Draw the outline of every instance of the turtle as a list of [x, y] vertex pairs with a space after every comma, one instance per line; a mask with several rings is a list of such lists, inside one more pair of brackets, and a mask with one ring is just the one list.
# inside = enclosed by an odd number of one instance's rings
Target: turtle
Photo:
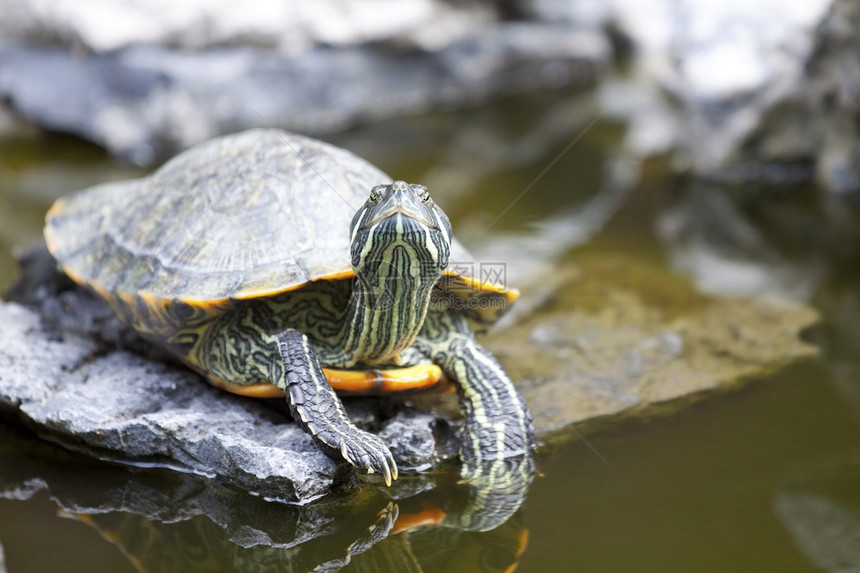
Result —
[[368, 473], [381, 473], [387, 486], [398, 477], [398, 467], [389, 449], [379, 437], [352, 424], [336, 392], [383, 393], [423, 389], [447, 378], [456, 385], [462, 416], [460, 455], [464, 476], [503, 475], [506, 459], [527, 456], [534, 444], [532, 416], [501, 364], [474, 339], [496, 321], [519, 295], [515, 290], [476, 277], [474, 260], [452, 234], [450, 221], [424, 186], [395, 180], [351, 152], [314, 139], [275, 129], [254, 129], [209, 140], [184, 151], [144, 178], [103, 184], [58, 199], [47, 213], [44, 235], [49, 250], [67, 276], [103, 297], [123, 322], [219, 387], [247, 396], [285, 395], [293, 418], [327, 454]]

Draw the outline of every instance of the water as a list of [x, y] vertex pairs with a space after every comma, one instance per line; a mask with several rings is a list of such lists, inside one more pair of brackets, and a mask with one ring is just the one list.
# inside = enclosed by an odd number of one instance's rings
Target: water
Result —
[[[8, 571], [135, 571], [135, 565], [150, 571], [306, 570], [318, 564], [350, 561], [346, 570], [502, 571], [516, 564], [518, 571], [816, 571], [860, 566], [860, 375], [860, 336], [853, 325], [859, 292], [854, 253], [785, 233], [779, 217], [804, 222], [795, 227], [815, 228], [816, 207], [797, 200], [775, 217], [765, 208], [747, 207], [787, 264], [803, 265], [811, 252], [827, 270], [809, 297], [824, 315], [823, 325], [807, 335], [823, 349], [822, 357], [755, 378], [735, 391], [719, 394], [672, 415], [605, 424], [597, 432], [544, 453], [526, 504], [508, 523], [493, 532], [465, 532], [443, 527], [425, 527], [391, 533], [362, 554], [354, 546], [385, 523], [388, 498], [378, 491], [365, 491], [309, 508], [279, 506], [199, 478], [156, 469], [127, 468], [66, 451], [13, 426], [0, 427], [0, 486], [19, 485], [17, 499], [0, 499], [0, 538]], [[506, 244], [511, 233], [528, 233], [563, 210], [585, 204], [605, 188], [606, 167], [615, 161], [622, 127], [602, 122], [564, 152], [588, 120], [588, 97], [558, 92], [457, 113], [436, 114], [359, 129], [329, 139], [370, 159], [395, 176], [428, 184], [450, 216], [462, 241], [487, 252]], [[0, 147], [0, 246], [4, 253], [39, 237], [42, 214], [55, 196], [100, 181], [139, 174], [72, 138], [53, 136], [34, 142], [8, 142]], [[678, 202], [679, 183], [660, 161], [652, 161], [604, 228], [597, 223], [586, 247], [570, 236], [537, 248], [538, 257], [562, 256], [571, 265], [581, 256], [625, 257], [658, 268], [668, 267], [671, 249], [656, 231], [661, 215]], [[454, 485], [450, 476], [439, 489], [402, 499], [395, 512], [432, 518], [435, 510], [456, 508]], [[154, 506], [186, 507], [188, 519], [147, 520], [130, 511], [98, 511], [116, 491], [129, 509], [151, 499]], [[326, 528], [324, 537], [301, 545], [294, 536], [315, 519]], [[195, 514], [193, 499], [214, 500], [224, 512], [214, 517]], [[14, 267], [9, 255], [0, 255], [0, 284], [8, 284]], [[528, 267], [511, 251], [512, 273], [528, 279]], [[252, 546], [247, 540], [263, 531], [269, 542]], [[679, 302], [666, 300], [667, 312]]]
[[546, 479], [533, 488], [526, 513], [532, 541], [519, 570], [538, 571], [550, 564], [565, 563], [569, 570], [604, 571], [815, 571], [792, 538], [791, 525], [782, 520], [776, 507], [779, 496], [787, 490], [793, 477], [807, 466], [851, 455], [857, 451], [857, 421], [842, 405], [818, 365], [789, 369], [767, 380], [758, 381], [743, 390], [694, 407], [671, 418], [633, 423], [589, 438], [610, 464], [602, 464], [577, 444], [570, 444], [545, 467]]

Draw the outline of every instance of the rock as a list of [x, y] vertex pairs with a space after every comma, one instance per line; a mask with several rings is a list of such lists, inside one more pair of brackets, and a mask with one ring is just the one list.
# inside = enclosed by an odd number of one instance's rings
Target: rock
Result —
[[379, 435], [389, 447], [401, 467], [419, 471], [430, 469], [434, 465], [436, 458], [436, 442], [433, 431], [436, 421], [435, 416], [425, 412], [407, 411], [409, 412], [398, 412], [386, 425]]
[[[213, 136], [254, 126], [274, 125], [304, 132], [327, 133], [364, 121], [401, 116], [440, 107], [469, 105], [501, 93], [523, 92], [602, 79], [597, 95], [605, 114], [628, 120], [627, 150], [638, 158], [675, 151], [678, 167], [704, 177], [730, 181], [797, 182], [815, 177], [835, 194], [853, 194], [860, 186], [860, 148], [857, 143], [860, 11], [854, 0], [812, 0], [785, 5], [777, 0], [737, 0], [715, 3], [705, 0], [607, 1], [519, 0], [498, 5], [483, 2], [451, 3], [434, 0], [407, 0], [379, 15], [379, 0], [350, 3], [328, 0], [306, 7], [258, 0], [239, 14], [231, 4], [194, 1], [168, 9], [162, 0], [139, 0], [106, 9], [103, 2], [55, 3], [49, 11], [41, 3], [1, 0], [0, 69], [0, 130], [9, 131], [11, 113], [47, 128], [79, 135], [141, 165], [148, 165], [177, 150]], [[622, 74], [605, 74], [613, 57], [630, 59]]]
[[798, 90], [803, 79], [803, 66], [812, 51], [815, 27], [826, 13], [830, 0], [817, 0], [787, 7], [777, 6], [769, 0], [713, 4], [696, 0], [686, 0], [680, 3], [659, 2], [646, 12], [643, 6], [634, 2], [616, 2], [620, 11], [618, 27], [631, 37], [636, 49], [637, 80], [654, 83], [661, 89], [668, 90], [682, 107], [674, 122], [684, 125], [675, 132], [686, 163], [698, 173], [716, 172], [759, 124], [765, 111], [777, 102], [793, 96]]
[[788, 4], [772, 0], [734, 0], [716, 3], [705, 0], [661, 0], [645, 3], [634, 0], [567, 2], [560, 0], [520, 0], [523, 11], [540, 20], [560, 20], [582, 28], [604, 27], [613, 41], [617, 54], [629, 56], [622, 74], [612, 74], [599, 85], [598, 96], [607, 114], [628, 119], [627, 148], [637, 158], [675, 151], [678, 167], [702, 177], [728, 182], [760, 182], [782, 184], [815, 179], [836, 195], [860, 191], [860, 148], [857, 126], [860, 80], [860, 7], [854, 0], [813, 0]]
[[[599, 92], [607, 112], [630, 119], [629, 150], [640, 157], [676, 149], [679, 166], [701, 176], [732, 182], [752, 181], [781, 184], [806, 180], [813, 177], [836, 194], [860, 190], [860, 154], [856, 126], [859, 113], [856, 94], [860, 88], [860, 10], [854, 0], [815, 0], [788, 5], [770, 0], [737, 1], [714, 3], [701, 0], [665, 1], [643, 4], [634, 0], [616, 0], [585, 16], [578, 11], [565, 12], [567, 19], [603, 19], [607, 26], [622, 33], [633, 48], [632, 69], [624, 78], [608, 81]], [[535, 0], [538, 10], [548, 14], [559, 13], [558, 1]]]
[[354, 45], [396, 38], [442, 42], [461, 36], [468, 30], [493, 19], [494, 14], [490, 5], [482, 3], [458, 5], [430, 0], [402, 0], [393, 5], [375, 0], [318, 0], [312, 4], [278, 2], [273, 0], [251, 0], [240, 7], [228, 1], [188, 0], [179, 5], [161, 0], [139, 0], [118, 4], [106, 3], [101, 0], [84, 0], [77, 2], [54, 2], [49, 5], [35, 1], [0, 0], [0, 11], [5, 15], [0, 27], [0, 37], [23, 43], [59, 43], [78, 46], [95, 53], [111, 52], [137, 45], [169, 45], [185, 50], [200, 50], [239, 45], [273, 48], [285, 53], [299, 51], [314, 45]]
[[327, 493], [335, 466], [298, 427], [280, 423], [281, 416], [263, 404], [244, 400], [226, 400], [224, 394], [207, 386], [191, 373], [120, 350], [104, 355], [93, 341], [73, 336], [61, 341], [44, 329], [35, 313], [14, 303], [0, 306], [3, 324], [0, 333], [4, 348], [0, 357], [0, 405], [18, 415], [25, 423], [64, 442], [69, 447], [90, 449], [101, 457], [161, 465], [211, 476], [220, 475], [238, 486], [261, 495], [292, 501], [306, 501]]
[[[143, 166], [179, 149], [218, 135], [254, 126], [279, 126], [302, 132], [329, 133], [362, 121], [399, 116], [443, 106], [472, 104], [500, 93], [514, 93], [591, 80], [610, 55], [609, 45], [599, 32], [525, 21], [502, 22], [483, 5], [452, 7], [449, 3], [414, 0], [378, 21], [387, 23], [376, 27], [348, 26], [321, 10], [275, 9], [276, 17], [263, 23], [242, 22], [246, 28], [218, 42], [214, 37], [188, 41], [206, 50], [190, 51], [167, 38], [194, 36], [187, 30], [217, 31], [208, 17], [236, 24], [229, 9], [221, 12], [200, 3], [190, 6], [177, 23], [161, 22], [160, 2], [137, 2], [116, 9], [132, 22], [143, 10], [153, 27], [136, 26], [147, 37], [139, 38], [121, 26], [100, 27], [85, 21], [104, 17], [100, 2], [91, 16], [77, 16], [67, 30], [50, 19], [64, 10], [23, 19], [19, 42], [0, 45], [0, 97], [20, 116], [50, 129], [77, 134]], [[89, 54], [37, 43], [33, 39], [58, 35], [68, 41], [79, 39], [96, 51]], [[365, 2], [352, 9], [368, 16], [380, 7], [376, 2]], [[271, 47], [283, 43], [297, 42], [288, 49]]]
[[[829, 9], [819, 21], [814, 34], [812, 52], [806, 60], [801, 62], [803, 73], [792, 91], [768, 107], [761, 122], [751, 134], [743, 140], [738, 154], [765, 163], [781, 163], [804, 160], [813, 164], [817, 180], [837, 197], [847, 194], [857, 195], [860, 190], [860, 132], [857, 125], [860, 114], [860, 5], [851, 0], [833, 0], [829, 5]], [[856, 201], [852, 206], [858, 212]]]
[[802, 340], [800, 334], [818, 321], [818, 314], [806, 305], [778, 299], [727, 299], [698, 294], [685, 280], [654, 267], [650, 268], [625, 257], [581, 256], [579, 262], [580, 272], [560, 287], [551, 312], [542, 311], [501, 332], [490, 333], [486, 345], [517, 380], [535, 418], [536, 433], [545, 441], [565, 440], [578, 429], [597, 426], [619, 418], [674, 411], [717, 390], [730, 388], [794, 361], [815, 356], [818, 348]]
[[[312, 539], [335, 529], [334, 518], [323, 503], [314, 508], [303, 508], [292, 504], [270, 503], [261, 498], [248, 496], [217, 481], [190, 473], [163, 470], [137, 471], [111, 464], [83, 464], [79, 455], [58, 450], [46, 443], [21, 435], [15, 440], [5, 439], [2, 454], [6, 462], [0, 469], [0, 497], [25, 500], [44, 490], [49, 490], [53, 499], [67, 513], [77, 515], [122, 512], [143, 516], [151, 520], [169, 523], [187, 520], [203, 515], [224, 530], [232, 542], [244, 547], [250, 547], [262, 541], [269, 545], [286, 547]], [[270, 525], [269, 521], [277, 521], [281, 526], [261, 529], [263, 523]]]

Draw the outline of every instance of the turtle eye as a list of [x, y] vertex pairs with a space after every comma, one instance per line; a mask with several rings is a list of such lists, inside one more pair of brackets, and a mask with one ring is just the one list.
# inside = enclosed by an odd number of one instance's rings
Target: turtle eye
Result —
[[420, 199], [424, 204], [430, 204], [432, 200], [428, 189], [426, 186], [414, 184], [415, 185], [411, 185]]
[[374, 204], [378, 202], [384, 195], [387, 185], [383, 185], [374, 186], [371, 190], [370, 195], [368, 201], [370, 204]]

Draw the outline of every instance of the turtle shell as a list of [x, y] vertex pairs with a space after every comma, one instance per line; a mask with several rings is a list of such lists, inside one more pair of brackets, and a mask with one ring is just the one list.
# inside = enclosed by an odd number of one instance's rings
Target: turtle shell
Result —
[[[393, 180], [373, 165], [347, 151], [316, 140], [272, 129], [257, 129], [209, 141], [180, 154], [151, 175], [142, 179], [104, 184], [58, 200], [47, 214], [45, 237], [49, 249], [70, 277], [107, 297], [147, 305], [184, 303], [192, 308], [212, 308], [223, 302], [270, 296], [322, 279], [351, 278], [348, 225], [373, 186]], [[437, 304], [459, 307], [478, 324], [494, 323], [517, 293], [476, 279], [471, 255], [455, 239], [451, 249], [452, 266], [440, 284]], [[159, 325], [140, 325], [157, 332]], [[156, 321], [160, 313], [145, 313]]]

